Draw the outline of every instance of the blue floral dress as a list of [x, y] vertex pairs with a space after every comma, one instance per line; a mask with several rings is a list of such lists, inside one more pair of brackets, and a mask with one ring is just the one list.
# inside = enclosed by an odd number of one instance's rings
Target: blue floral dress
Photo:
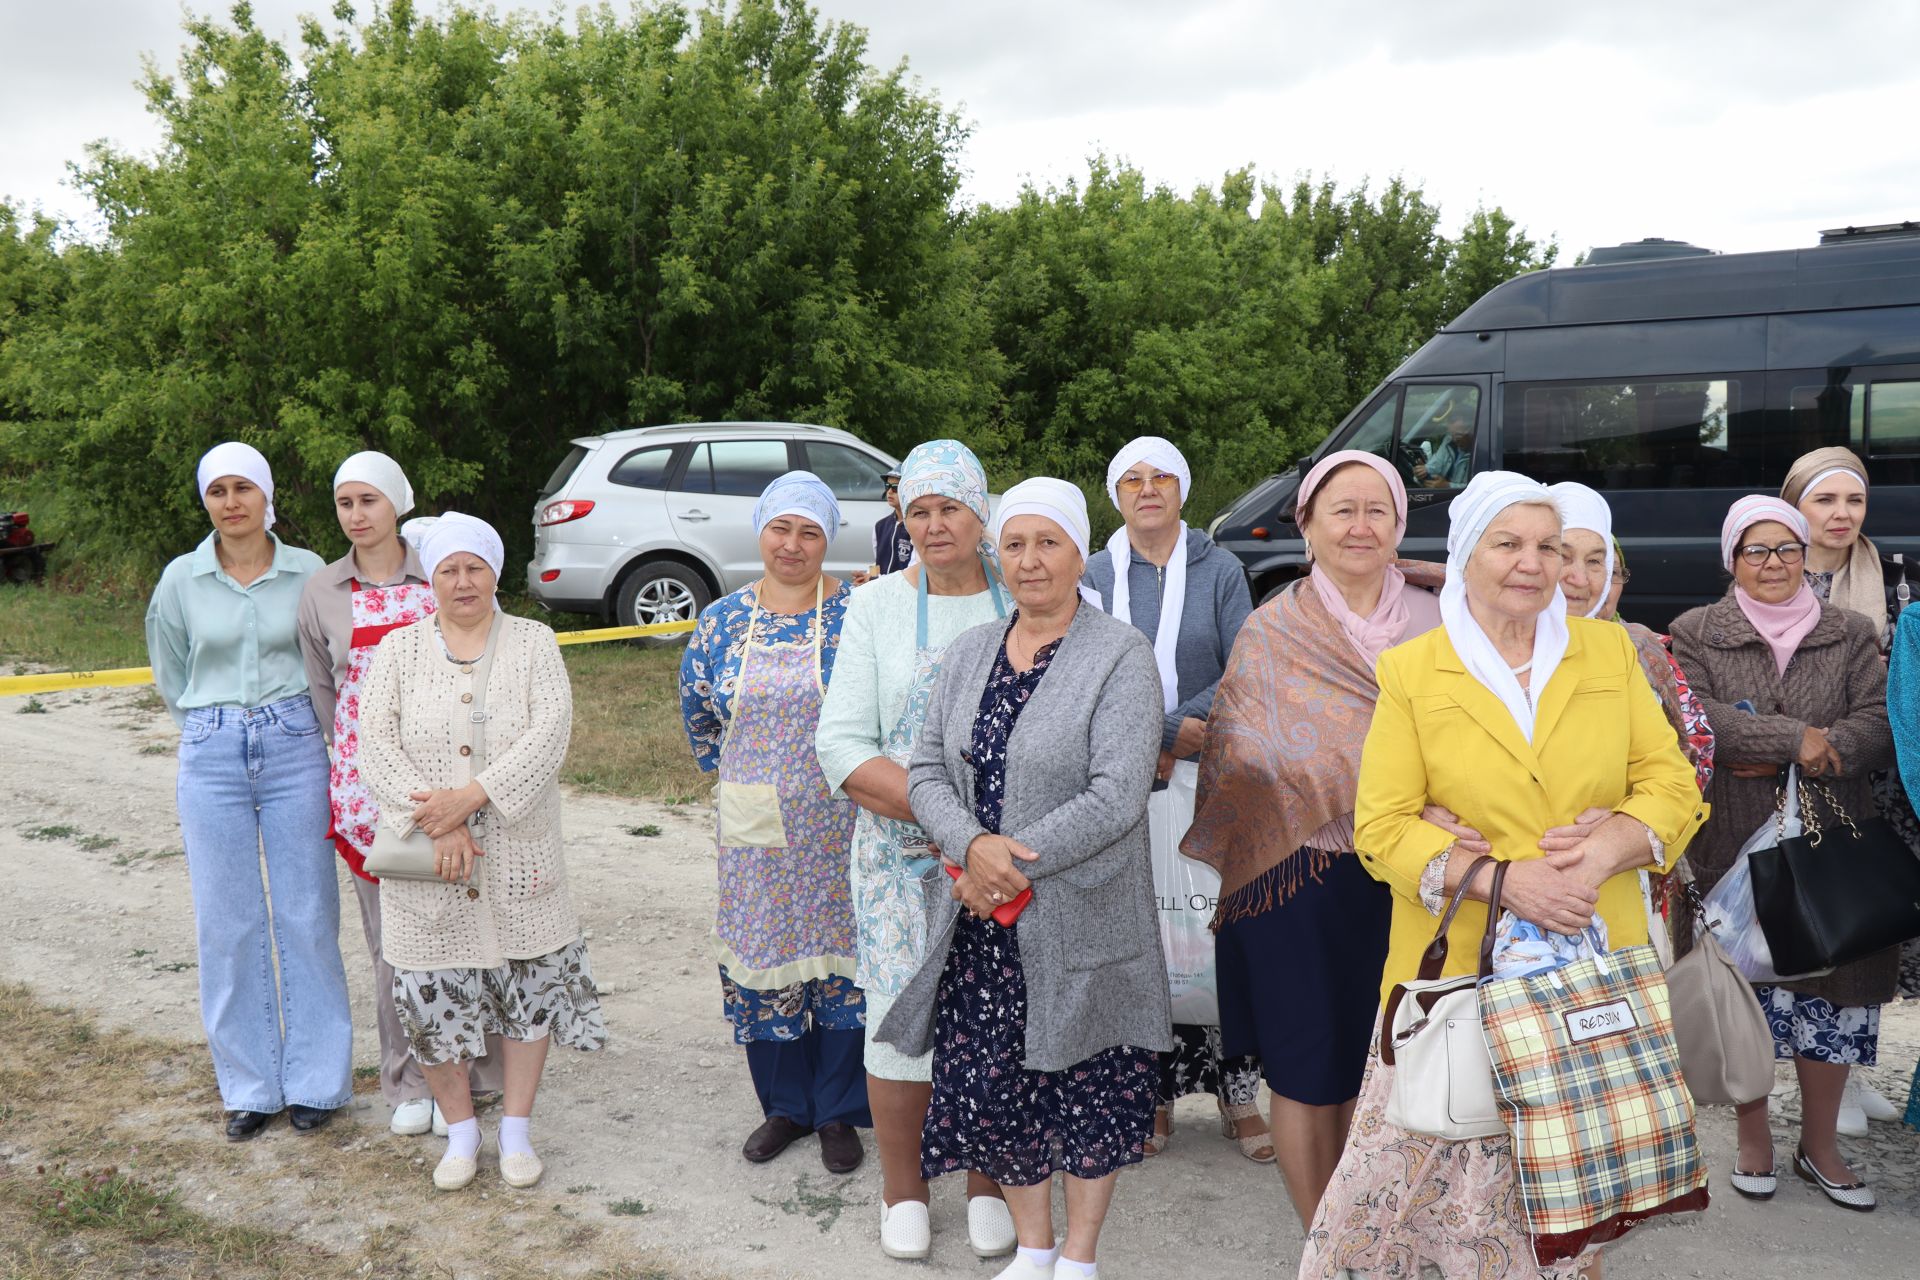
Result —
[[[830, 676], [851, 589], [844, 582], [814, 610], [789, 615], [759, 611], [754, 584], [717, 601], [703, 612], [681, 663], [680, 686], [684, 722], [696, 762], [705, 771], [775, 786], [789, 846], [777, 849], [719, 847], [719, 902], [714, 932], [723, 1004], [737, 1043], [799, 1040], [809, 1029], [856, 1030], [865, 1026], [865, 998], [854, 982], [855, 949], [848, 872], [854, 809], [849, 801], [832, 799], [814, 749], [821, 697]], [[746, 663], [749, 631], [753, 634], [751, 663]]]
[[[1092, 1180], [1144, 1159], [1144, 1142], [1151, 1136], [1159, 1083], [1158, 1054], [1124, 1045], [1106, 1049], [1064, 1071], [1036, 1072], [1025, 1069], [1026, 990], [1019, 946], [1019, 924], [1006, 927], [961, 912], [939, 985], [931, 1102], [923, 1130], [922, 1177], [971, 1169], [1004, 1185], [1029, 1186], [1045, 1182], [1055, 1170]], [[1003, 641], [979, 705], [970, 743], [976, 818], [990, 832], [999, 834], [1010, 734], [1056, 653], [1058, 642], [1041, 649], [1027, 673], [1014, 672]]]

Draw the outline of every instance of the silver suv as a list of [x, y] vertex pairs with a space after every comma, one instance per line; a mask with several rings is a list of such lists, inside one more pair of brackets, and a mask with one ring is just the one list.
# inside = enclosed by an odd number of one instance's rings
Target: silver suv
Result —
[[843, 520], [827, 552], [826, 571], [845, 578], [873, 561], [873, 525], [888, 513], [884, 476], [897, 462], [844, 430], [805, 424], [731, 422], [636, 428], [578, 439], [542, 488], [534, 508], [535, 551], [527, 573], [530, 592], [546, 608], [611, 618], [617, 626], [694, 619], [709, 602], [760, 577], [763, 566], [750, 515], [767, 483], [788, 470], [807, 469], [822, 477], [839, 499]]

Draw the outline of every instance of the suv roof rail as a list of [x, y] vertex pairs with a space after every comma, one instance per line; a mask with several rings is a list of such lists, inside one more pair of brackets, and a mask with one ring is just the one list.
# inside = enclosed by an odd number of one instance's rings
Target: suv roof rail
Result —
[[1864, 240], [1888, 239], [1920, 236], [1920, 222], [1910, 220], [1901, 222], [1853, 226], [1822, 230], [1819, 242], [1823, 245]]
[[652, 425], [624, 428], [602, 433], [601, 439], [634, 439], [656, 435], [713, 432], [738, 432], [742, 430], [771, 429], [785, 432], [857, 439], [853, 433], [841, 428], [814, 424], [778, 421], [744, 420], [724, 420]]

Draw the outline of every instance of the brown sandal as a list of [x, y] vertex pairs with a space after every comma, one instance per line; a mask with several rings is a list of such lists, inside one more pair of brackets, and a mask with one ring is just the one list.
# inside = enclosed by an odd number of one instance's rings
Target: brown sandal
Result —
[[1173, 1133], [1173, 1121], [1171, 1108], [1167, 1106], [1156, 1107], [1153, 1134], [1143, 1142], [1144, 1155], [1151, 1157], [1160, 1154], [1165, 1148]]
[[[1231, 1105], [1221, 1102], [1222, 1136], [1236, 1141], [1243, 1156], [1257, 1164], [1273, 1164], [1276, 1156], [1270, 1132], [1266, 1130], [1257, 1103]], [[1262, 1132], [1242, 1135], [1240, 1128], [1244, 1121], [1262, 1122]]]

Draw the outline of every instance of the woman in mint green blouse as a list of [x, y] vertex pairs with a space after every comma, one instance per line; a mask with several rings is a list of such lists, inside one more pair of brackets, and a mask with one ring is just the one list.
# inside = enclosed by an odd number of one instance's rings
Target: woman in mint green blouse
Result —
[[351, 1097], [351, 1020], [338, 938], [339, 899], [329, 832], [328, 759], [310, 699], [296, 635], [296, 613], [305, 582], [323, 563], [311, 551], [287, 546], [271, 533], [273, 482], [268, 462], [251, 446], [232, 441], [210, 450], [197, 467], [198, 490], [214, 529], [195, 549], [168, 564], [150, 602], [145, 628], [156, 687], [181, 731], [177, 798], [195, 912], [202, 1017], [224, 1105], [228, 1140], [246, 1141], [285, 1109], [296, 1131], [316, 1130]]

